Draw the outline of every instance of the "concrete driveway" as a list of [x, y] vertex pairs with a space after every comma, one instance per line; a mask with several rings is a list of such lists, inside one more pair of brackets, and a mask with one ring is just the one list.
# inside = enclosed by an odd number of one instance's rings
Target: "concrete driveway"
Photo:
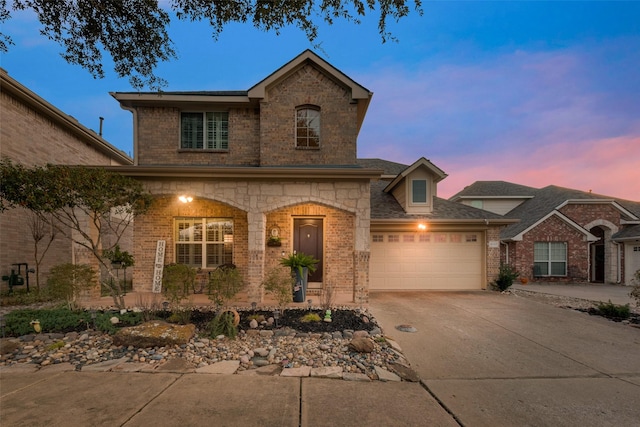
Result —
[[[466, 426], [640, 426], [640, 329], [571, 310], [558, 308], [516, 296], [486, 291], [473, 292], [432, 292], [372, 293], [370, 304], [371, 310], [387, 335], [395, 339], [421, 378], [424, 386], [459, 423]], [[394, 326], [408, 323], [417, 329], [416, 333], [400, 332]]]

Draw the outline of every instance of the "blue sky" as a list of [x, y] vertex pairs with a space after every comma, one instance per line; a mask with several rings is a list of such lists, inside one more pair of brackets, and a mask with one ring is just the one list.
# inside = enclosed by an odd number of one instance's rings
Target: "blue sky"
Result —
[[[375, 15], [365, 18], [360, 26], [343, 22], [320, 26], [318, 41], [322, 49], [315, 52], [375, 94], [358, 140], [358, 157], [376, 157], [408, 164], [424, 156], [450, 175], [439, 184], [439, 196], [448, 197], [477, 180], [502, 180], [538, 187], [551, 184], [640, 201], [640, 2], [424, 2], [422, 17], [415, 13], [387, 27], [399, 41], [381, 44]], [[0, 65], [14, 78], [88, 127], [98, 131], [100, 115], [105, 118], [103, 137], [123, 151], [132, 152], [132, 113], [122, 110], [108, 92], [132, 90], [127, 79], [118, 79], [107, 64], [107, 78], [95, 81], [84, 69], [63, 62], [59, 47], [38, 34], [40, 24], [28, 13], [15, 14], [2, 28], [17, 43], [0, 58]], [[286, 28], [278, 35], [260, 32], [249, 25], [231, 24], [215, 42], [206, 24], [174, 20], [169, 30], [180, 58], [160, 65], [156, 73], [170, 82], [166, 90], [246, 90], [304, 50], [312, 47], [301, 30]]]

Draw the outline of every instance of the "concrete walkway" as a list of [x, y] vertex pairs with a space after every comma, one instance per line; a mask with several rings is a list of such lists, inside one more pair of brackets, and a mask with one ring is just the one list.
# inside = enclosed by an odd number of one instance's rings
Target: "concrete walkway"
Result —
[[3, 427], [18, 426], [253, 426], [458, 426], [456, 422], [419, 383], [395, 382], [353, 382], [334, 379], [274, 377], [231, 375], [162, 373], [63, 372], [53, 368], [29, 373], [0, 371], [0, 393], [1, 423]]

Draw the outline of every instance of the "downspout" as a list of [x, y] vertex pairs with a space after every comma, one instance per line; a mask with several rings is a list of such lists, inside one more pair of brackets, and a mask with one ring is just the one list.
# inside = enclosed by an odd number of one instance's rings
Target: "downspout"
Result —
[[591, 242], [587, 240], [587, 255], [588, 253], [587, 259], [588, 263], [587, 274], [587, 283], [591, 283], [592, 269], [592, 265], [591, 261], [592, 257], [591, 250], [592, 246], [592, 242]]
[[502, 241], [500, 241], [500, 245], [501, 244], [505, 246], [505, 264], [509, 265], [509, 248], [508, 244]]
[[617, 275], [617, 279], [616, 283], [619, 284], [621, 283], [621, 275], [622, 271], [621, 260], [621, 244], [612, 240], [612, 244], [613, 243], [616, 245], [617, 249], [617, 260], [616, 264]]

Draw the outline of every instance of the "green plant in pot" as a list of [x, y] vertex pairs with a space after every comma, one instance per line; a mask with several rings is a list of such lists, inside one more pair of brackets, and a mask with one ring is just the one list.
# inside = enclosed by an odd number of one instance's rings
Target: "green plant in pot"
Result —
[[305, 302], [308, 279], [308, 274], [316, 271], [319, 260], [310, 255], [295, 251], [287, 257], [283, 257], [280, 261], [281, 265], [291, 268], [292, 273], [296, 278], [296, 282], [293, 289], [294, 297], [294, 302]]

